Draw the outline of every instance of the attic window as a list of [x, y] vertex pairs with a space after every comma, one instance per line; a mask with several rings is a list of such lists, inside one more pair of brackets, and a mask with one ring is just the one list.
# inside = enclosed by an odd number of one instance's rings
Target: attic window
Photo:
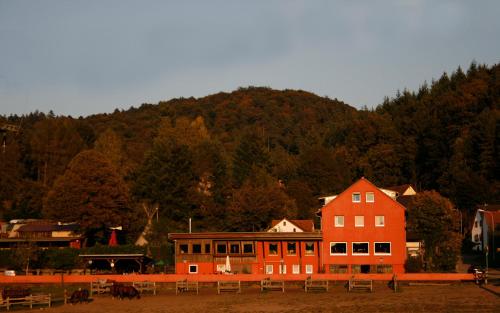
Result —
[[369, 203], [373, 203], [374, 201], [374, 193], [372, 192], [367, 192], [366, 195], [366, 202]]
[[361, 201], [361, 193], [359, 192], [354, 192], [352, 195], [352, 202], [356, 203], [360, 203]]
[[286, 226], [286, 221], [283, 221], [283, 226]]

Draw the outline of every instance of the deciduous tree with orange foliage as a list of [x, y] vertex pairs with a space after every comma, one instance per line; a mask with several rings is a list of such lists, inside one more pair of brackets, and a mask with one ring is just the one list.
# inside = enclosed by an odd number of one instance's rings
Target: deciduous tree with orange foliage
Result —
[[128, 196], [128, 191], [124, 182], [110, 162], [100, 153], [94, 150], [85, 150], [75, 156], [62, 176], [58, 177], [44, 201], [44, 215], [52, 219], [65, 222], [78, 222], [90, 240], [105, 241], [105, 232], [108, 227], [123, 225], [126, 230], [131, 212]]

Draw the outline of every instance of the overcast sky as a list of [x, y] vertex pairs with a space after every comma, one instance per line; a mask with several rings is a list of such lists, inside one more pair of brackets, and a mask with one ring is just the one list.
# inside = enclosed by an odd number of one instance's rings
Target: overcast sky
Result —
[[461, 65], [465, 70], [473, 60], [490, 65], [500, 62], [500, 1], [412, 1], [274, 1], [270, 0], [218, 1], [112, 1], [0, 0], [0, 114], [22, 114], [37, 110], [75, 116], [108, 112], [179, 97], [201, 97], [221, 91], [231, 91], [241, 86], [266, 86], [277, 89], [300, 89], [342, 100], [355, 107], [374, 106], [382, 102], [384, 96], [393, 96], [398, 89], [417, 89], [423, 82], [438, 78], [444, 71], [451, 72]]

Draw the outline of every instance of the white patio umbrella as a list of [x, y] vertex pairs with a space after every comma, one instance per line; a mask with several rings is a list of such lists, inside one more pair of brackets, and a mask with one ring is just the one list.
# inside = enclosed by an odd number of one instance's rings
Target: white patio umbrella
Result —
[[227, 255], [226, 260], [225, 269], [226, 273], [227, 273], [231, 272], [231, 268], [230, 259], [229, 255]]

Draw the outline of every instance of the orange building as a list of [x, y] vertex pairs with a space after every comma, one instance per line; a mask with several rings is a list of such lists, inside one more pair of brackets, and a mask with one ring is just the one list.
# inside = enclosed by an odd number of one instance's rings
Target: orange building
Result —
[[325, 272], [336, 273], [385, 273], [390, 272], [403, 273], [406, 254], [405, 208], [367, 180], [362, 178], [348, 188], [324, 206], [319, 213], [322, 218], [322, 242], [323, 248], [322, 263], [325, 267]]
[[175, 268], [177, 274], [209, 274], [227, 272], [229, 267], [231, 273], [266, 274], [302, 274], [325, 273], [403, 273], [406, 255], [405, 238], [405, 208], [367, 180], [362, 178], [325, 205], [318, 213], [321, 218], [321, 231], [287, 232], [214, 233], [173, 233], [168, 236], [175, 244]]

